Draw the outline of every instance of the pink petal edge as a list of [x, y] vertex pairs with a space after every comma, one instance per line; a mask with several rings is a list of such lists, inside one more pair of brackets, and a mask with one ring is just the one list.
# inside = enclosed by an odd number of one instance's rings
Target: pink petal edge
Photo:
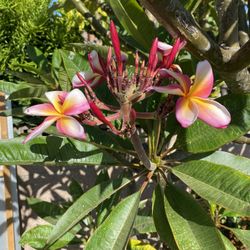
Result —
[[222, 105], [214, 100], [210, 100], [205, 98], [200, 98], [196, 97], [191, 99], [195, 102], [197, 106], [199, 111], [198, 118], [200, 119], [209, 125], [214, 127], [217, 128], [226, 128], [231, 121], [231, 116], [227, 109]]
[[27, 143], [27, 142], [41, 134], [42, 134], [42, 132], [50, 126], [57, 120], [60, 118], [58, 117], [47, 117], [39, 126], [35, 127], [33, 131], [27, 136], [23, 142], [23, 144]]
[[28, 108], [24, 111], [25, 114], [35, 116], [55, 116], [59, 115], [60, 117], [60, 113], [57, 112], [54, 107], [51, 103], [43, 103], [45, 104], [40, 104], [32, 106]]

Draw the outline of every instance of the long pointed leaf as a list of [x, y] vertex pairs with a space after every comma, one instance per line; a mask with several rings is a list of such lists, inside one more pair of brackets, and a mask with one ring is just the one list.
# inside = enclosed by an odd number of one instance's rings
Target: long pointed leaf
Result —
[[[53, 228], [51, 225], [39, 225], [25, 232], [22, 236], [20, 242], [21, 246], [29, 245], [30, 246], [35, 249], [44, 249], [46, 244], [46, 241], [51, 232], [52, 232]], [[75, 244], [79, 244], [80, 242], [81, 241], [74, 242], [75, 240], [74, 239], [75, 235], [71, 233], [66, 233], [66, 234], [48, 248], [48, 250], [52, 250], [61, 249], [65, 246], [69, 244], [71, 242]]]
[[234, 228], [236, 229], [231, 229], [231, 230], [235, 235], [243, 244], [244, 245], [248, 248], [246, 249], [250, 249], [250, 230], [244, 230], [238, 229]]
[[211, 219], [208, 215], [202, 208], [190, 195], [183, 191], [172, 185], [168, 185], [165, 192], [165, 197], [164, 202], [165, 212], [167, 216], [170, 226], [179, 249], [182, 250], [214, 250], [216, 249], [225, 250], [225, 248], [218, 231], [213, 223]]
[[22, 137], [9, 140], [0, 140], [1, 156], [0, 160], [0, 164], [7, 165], [17, 164], [20, 165], [39, 165], [43, 164], [56, 166], [66, 165], [109, 165], [120, 165], [119, 161], [118, 161], [104, 150], [100, 149], [93, 145], [88, 143], [75, 140], [70, 140], [70, 141], [66, 138], [51, 136], [46, 137], [40, 136], [27, 143], [23, 145], [22, 142], [25, 139]]
[[137, 42], [137, 43], [141, 45], [148, 51], [154, 38], [156, 34], [153, 24], [144, 12], [142, 8], [137, 2], [136, 0], [109, 0], [111, 6], [114, 12], [118, 18], [122, 25], [126, 30]]
[[219, 151], [215, 151], [217, 152], [210, 153], [196, 154], [188, 158], [187, 160], [198, 160], [198, 159], [202, 160], [221, 165], [224, 165], [239, 171], [245, 174], [250, 175], [250, 159], [248, 159], [248, 158], [236, 155], [227, 152]]
[[58, 221], [50, 235], [47, 242], [47, 245], [51, 245], [58, 239], [67, 232], [81, 220], [91, 211], [95, 208], [101, 203], [108, 198], [113, 194], [130, 182], [130, 180], [125, 178], [121, 179], [117, 179], [110, 181], [104, 182], [100, 184], [95, 186], [82, 195], [73, 205], [68, 208], [68, 209], [64, 214]]
[[250, 215], [250, 177], [244, 174], [229, 167], [212, 163], [205, 161], [190, 161], [179, 166], [173, 169], [173, 173], [189, 186], [202, 197], [222, 206], [243, 215]]
[[85, 250], [96, 250], [101, 248], [103, 250], [124, 250], [130, 232], [132, 228], [139, 204], [140, 198], [140, 192], [138, 192], [126, 198], [117, 205], [106, 220], [105, 220], [90, 239], [87, 244]]
[[154, 223], [158, 233], [162, 241], [163, 241], [173, 250], [178, 250], [174, 237], [172, 232], [167, 218], [166, 215], [164, 207], [164, 194], [159, 184], [155, 188], [153, 196], [153, 202], [152, 206]]

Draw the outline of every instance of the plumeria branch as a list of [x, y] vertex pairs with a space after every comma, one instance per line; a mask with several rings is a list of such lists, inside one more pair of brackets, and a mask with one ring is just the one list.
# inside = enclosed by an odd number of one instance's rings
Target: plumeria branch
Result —
[[[246, 61], [239, 64], [239, 60], [234, 59], [235, 48], [225, 48], [220, 46], [207, 35], [199, 26], [188, 11], [183, 7], [179, 0], [139, 0], [157, 19], [168, 31], [171, 34], [175, 37], [180, 36], [184, 37], [187, 41], [187, 45], [186, 47], [192, 54], [201, 59], [206, 58], [220, 74], [227, 83], [233, 92], [241, 92], [250, 93], [250, 74], [246, 68], [249, 64], [250, 58], [248, 53], [243, 56], [243, 52], [247, 50], [249, 45], [245, 46], [242, 52], [237, 52], [241, 55], [243, 62], [246, 58]], [[237, 11], [237, 9], [233, 11]]]
[[238, 48], [239, 47], [238, 26], [238, 11], [236, 11], [238, 8], [238, 0], [217, 0], [216, 3], [216, 7], [217, 13], [219, 20], [219, 43], [229, 47], [234, 47]]
[[244, 0], [239, 0], [238, 16], [239, 18], [239, 38], [240, 46], [244, 45], [249, 39], [249, 34], [248, 36], [249, 29], [247, 19], [247, 15], [245, 7], [245, 3]]
[[245, 68], [249, 66], [250, 64], [250, 40], [247, 41], [249, 42], [247, 42], [233, 55], [228, 63], [224, 65], [224, 69], [225, 68], [227, 72], [229, 72], [233, 70], [237, 70], [240, 71], [240, 70]]

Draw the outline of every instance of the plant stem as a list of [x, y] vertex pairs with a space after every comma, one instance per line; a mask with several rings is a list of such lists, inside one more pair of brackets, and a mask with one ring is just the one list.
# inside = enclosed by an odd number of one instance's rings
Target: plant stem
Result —
[[162, 120], [160, 118], [158, 121], [157, 119], [154, 123], [154, 127], [155, 137], [154, 147], [153, 156], [156, 157], [157, 157], [157, 154], [160, 137], [161, 131]]
[[154, 173], [154, 171], [150, 171], [150, 173], [149, 171], [146, 177], [146, 179], [143, 183], [140, 189], [141, 193], [143, 193], [143, 192], [151, 179]]
[[246, 144], [250, 144], [250, 138], [245, 136], [243, 136], [235, 140], [236, 143]]
[[140, 160], [146, 168], [150, 171], [152, 171], [156, 169], [156, 164], [152, 163], [149, 159], [144, 149], [141, 141], [138, 135], [137, 130], [131, 135], [131, 141], [138, 156]]
[[239, 48], [238, 26], [238, 5], [239, 1], [237, 0], [217, 0], [216, 3], [217, 14], [219, 19], [219, 43], [232, 48], [233, 47]]

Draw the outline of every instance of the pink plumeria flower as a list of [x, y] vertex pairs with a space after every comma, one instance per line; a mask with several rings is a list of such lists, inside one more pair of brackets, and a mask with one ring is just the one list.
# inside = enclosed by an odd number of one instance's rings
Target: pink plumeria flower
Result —
[[179, 84], [171, 84], [167, 86], [151, 87], [156, 91], [162, 93], [166, 93], [181, 96], [177, 101], [176, 108], [176, 117], [181, 126], [186, 128], [193, 124], [197, 118], [212, 126], [216, 128], [226, 128], [229, 123], [230, 123], [231, 119], [230, 113], [228, 111], [224, 106], [217, 102], [213, 100], [208, 99], [208, 97], [211, 93], [213, 86], [213, 74], [211, 66], [208, 61], [203, 61], [198, 63], [196, 73], [194, 84], [192, 85], [189, 77], [180, 73], [177, 73], [170, 70], [164, 69], [166, 72], [168, 74], [179, 82]]
[[88, 84], [92, 86], [93, 87], [97, 85], [106, 79], [106, 72], [104, 63], [102, 59], [94, 49], [88, 56], [88, 60], [92, 71], [85, 71], [79, 72], [85, 81], [84, 83], [81, 81], [80, 81], [78, 76], [76, 74], [73, 78], [72, 81], [73, 87], [80, 87], [86, 85], [84, 84]]
[[38, 104], [26, 109], [25, 112], [26, 114], [36, 116], [46, 116], [45, 120], [38, 126], [28, 135], [24, 141], [24, 143], [30, 140], [39, 135], [46, 129], [55, 122], [58, 131], [62, 134], [71, 137], [81, 139], [85, 139], [86, 137], [84, 130], [80, 123], [72, 116], [76, 116], [90, 109], [89, 104], [84, 94], [78, 89], [75, 89], [68, 93], [64, 91], [52, 91], [45, 94], [50, 103]]

